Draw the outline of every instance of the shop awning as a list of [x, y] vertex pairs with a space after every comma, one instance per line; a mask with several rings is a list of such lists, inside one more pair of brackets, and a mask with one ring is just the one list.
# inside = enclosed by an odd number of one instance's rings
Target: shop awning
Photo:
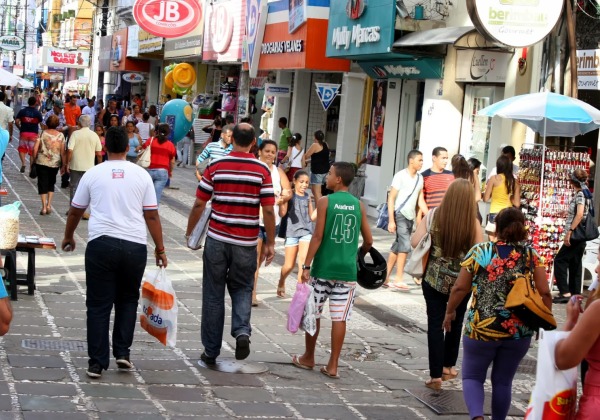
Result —
[[392, 45], [392, 52], [409, 52], [416, 54], [428, 56], [445, 55], [445, 46], [452, 45], [458, 48], [487, 49], [506, 50], [506, 48], [494, 42], [488, 40], [478, 32], [476, 28], [472, 26], [459, 27], [439, 28], [421, 31], [412, 32], [396, 40]]
[[439, 58], [420, 58], [418, 59], [408, 59], [360, 61], [358, 64], [371, 78], [378, 79], [383, 78], [398, 79], [415, 79], [419, 80], [430, 79], [441, 79], [443, 76], [443, 59]]

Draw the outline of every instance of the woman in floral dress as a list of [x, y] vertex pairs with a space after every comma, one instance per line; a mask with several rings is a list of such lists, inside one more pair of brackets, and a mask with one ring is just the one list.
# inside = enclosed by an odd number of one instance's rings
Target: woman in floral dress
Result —
[[531, 338], [536, 332], [529, 328], [505, 306], [506, 298], [514, 283], [515, 275], [521, 273], [526, 275], [532, 273], [535, 286], [541, 295], [546, 306], [551, 309], [552, 300], [545, 273], [544, 261], [533, 248], [523, 243], [527, 235], [525, 228], [525, 220], [522, 212], [515, 208], [507, 208], [497, 213], [496, 222], [497, 243], [485, 242], [474, 246], [469, 252], [462, 263], [462, 268], [457, 281], [450, 295], [443, 326], [447, 332], [451, 329], [452, 321], [456, 316], [456, 309], [467, 294], [472, 290], [473, 296], [464, 331], [462, 377], [464, 397], [471, 419], [483, 420], [484, 388], [488, 367], [493, 363], [491, 376], [492, 388], [492, 419], [505, 419], [511, 403], [512, 382], [520, 362], [529, 349]]

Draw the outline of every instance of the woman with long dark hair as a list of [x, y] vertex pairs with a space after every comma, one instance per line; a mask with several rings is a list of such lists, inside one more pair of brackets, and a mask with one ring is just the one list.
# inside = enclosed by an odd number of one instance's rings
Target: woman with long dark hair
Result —
[[476, 205], [471, 181], [460, 178], [451, 183], [440, 206], [434, 209], [432, 214], [423, 219], [411, 239], [411, 246], [416, 247], [421, 239], [426, 234], [428, 219], [432, 217], [430, 229], [432, 244], [422, 284], [423, 294], [426, 302], [428, 325], [427, 331], [429, 359], [430, 379], [424, 384], [431, 389], [441, 389], [442, 381], [454, 379], [457, 375], [455, 367], [459, 352], [461, 328], [470, 295], [465, 296], [456, 309], [456, 317], [452, 322], [452, 330], [445, 333], [441, 327], [450, 293], [461, 269], [461, 262], [470, 248], [483, 240], [482, 230], [476, 216]]
[[485, 230], [489, 235], [491, 240], [495, 240], [495, 216], [502, 210], [513, 206], [518, 208], [520, 205], [520, 183], [514, 178], [512, 162], [507, 156], [501, 154], [496, 163], [497, 175], [493, 175], [487, 182], [484, 197], [485, 202], [491, 201], [490, 211], [488, 217], [488, 223]]
[[315, 205], [322, 196], [321, 189], [330, 167], [329, 158], [329, 149], [327, 144], [325, 141], [325, 135], [322, 130], [317, 130], [314, 134], [314, 141], [302, 158], [302, 167], [306, 167], [306, 162], [310, 157], [310, 170], [311, 168], [310, 184], [313, 195], [315, 199]]
[[573, 171], [569, 179], [570, 183], [575, 190], [575, 194], [569, 204], [569, 209], [565, 226], [565, 232], [563, 245], [560, 248], [554, 260], [554, 273], [559, 291], [559, 295], [554, 300], [555, 303], [566, 303], [570, 296], [581, 294], [582, 260], [586, 245], [586, 241], [571, 241], [571, 234], [586, 216], [589, 210], [587, 200], [593, 198], [587, 186], [587, 181], [588, 175], [586, 171], [580, 168]]
[[[471, 184], [473, 188], [474, 192], [474, 197], [476, 204], [482, 199], [481, 189], [479, 179], [479, 177], [475, 175], [475, 173], [470, 164], [462, 155], [458, 154], [452, 157], [451, 161], [452, 171], [455, 179], [464, 179], [468, 180]], [[477, 204], [476, 206], [477, 217], [480, 224], [482, 221], [482, 217], [480, 213]]]
[[287, 177], [290, 182], [292, 182], [294, 178], [295, 173], [303, 168], [303, 162], [304, 150], [301, 143], [302, 139], [302, 135], [299, 133], [295, 133], [290, 140], [289, 145], [286, 156], [282, 159], [281, 163], [287, 168]]
[[452, 324], [458, 317], [458, 309], [467, 295], [472, 291], [473, 295], [464, 331], [462, 375], [463, 394], [469, 413], [469, 419], [483, 420], [484, 386], [489, 366], [493, 363], [491, 376], [492, 392], [492, 419], [505, 419], [511, 404], [512, 382], [520, 362], [529, 350], [531, 339], [536, 331], [528, 327], [512, 312], [505, 308], [506, 298], [513, 286], [516, 274], [530, 274], [546, 306], [551, 310], [552, 300], [545, 272], [544, 261], [533, 248], [524, 242], [527, 237], [524, 214], [516, 208], [508, 207], [498, 213], [495, 220], [498, 242], [487, 241], [474, 246], [464, 259], [460, 273], [450, 295], [443, 324], [444, 331], [451, 332], [458, 327]]
[[174, 145], [168, 138], [170, 131], [169, 125], [165, 123], [160, 123], [156, 130], [156, 137], [152, 137], [145, 142], [142, 148], [151, 147], [151, 160], [150, 165], [147, 169], [153, 181], [158, 204], [160, 202], [162, 192], [165, 187], [175, 164], [176, 154], [176, 150]]

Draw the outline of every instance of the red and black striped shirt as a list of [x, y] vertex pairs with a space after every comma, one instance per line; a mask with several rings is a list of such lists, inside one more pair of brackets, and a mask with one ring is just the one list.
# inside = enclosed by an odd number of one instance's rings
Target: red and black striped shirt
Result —
[[446, 192], [450, 184], [455, 180], [453, 173], [448, 170], [444, 170], [441, 172], [435, 172], [430, 169], [426, 169], [422, 174], [424, 183], [423, 186], [424, 198], [428, 209], [432, 209], [438, 207], [441, 203]]

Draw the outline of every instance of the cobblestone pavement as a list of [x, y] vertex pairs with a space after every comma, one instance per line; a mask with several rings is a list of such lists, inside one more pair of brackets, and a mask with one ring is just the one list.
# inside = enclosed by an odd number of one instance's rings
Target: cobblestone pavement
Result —
[[[404, 389], [424, 392], [423, 382], [428, 378], [425, 305], [419, 288], [415, 285], [409, 293], [360, 290], [342, 354], [341, 380], [332, 380], [314, 371], [299, 370], [290, 364], [291, 356], [303, 351], [303, 336], [286, 332], [286, 311], [296, 282], [290, 277], [287, 284], [287, 299], [277, 299], [275, 292], [283, 255], [283, 243], [277, 242], [275, 263], [261, 270], [258, 294], [261, 304], [252, 311], [253, 329], [250, 362], [267, 364], [269, 373], [257, 375], [225, 374], [204, 369], [196, 365], [202, 350], [199, 334], [201, 311], [201, 252], [191, 251], [184, 246], [183, 235], [196, 184], [193, 169], [176, 168], [172, 185], [180, 189], [165, 189], [160, 210], [169, 262], [168, 273], [177, 292], [179, 311], [179, 334], [176, 348], [164, 348], [138, 326], [131, 356], [136, 369], [130, 373], [118, 372], [113, 361], [100, 380], [91, 380], [86, 376], [87, 358], [86, 354], [84, 249], [87, 236], [87, 222], [82, 221], [76, 232], [77, 249], [72, 253], [38, 251], [37, 256], [36, 294], [30, 297], [22, 286], [18, 301], [13, 304], [15, 316], [9, 333], [0, 340], [0, 418], [35, 419], [135, 419], [236, 418], [417, 419], [438, 418], [433, 411]], [[40, 204], [35, 181], [20, 172], [16, 144], [13, 140], [4, 161], [4, 186], [10, 191], [3, 203], [21, 200], [21, 233], [54, 237], [58, 244], [62, 238], [68, 206], [68, 191], [57, 188], [53, 214], [38, 216]], [[535, 348], [532, 348], [514, 383], [514, 407], [524, 410], [533, 382]], [[326, 314], [317, 350], [317, 363], [326, 363], [328, 357], [330, 325]], [[461, 402], [460, 381], [445, 383], [439, 401], [449, 398]], [[380, 230], [375, 232], [375, 244], [379, 250], [388, 250], [392, 237]], [[226, 333], [222, 357], [232, 357], [235, 341]], [[465, 418], [464, 414], [441, 416], [445, 419]], [[24, 269], [25, 257], [20, 256], [17, 263]], [[225, 329], [229, 331], [229, 312]]]

